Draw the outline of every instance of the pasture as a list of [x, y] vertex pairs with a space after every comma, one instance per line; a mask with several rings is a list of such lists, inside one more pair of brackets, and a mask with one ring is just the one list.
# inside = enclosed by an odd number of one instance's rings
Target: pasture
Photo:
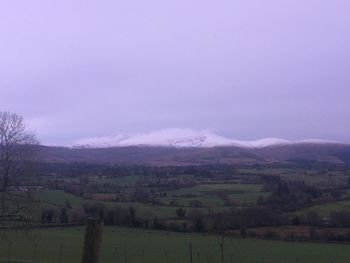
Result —
[[[176, 217], [176, 209], [182, 207], [189, 211], [194, 209], [207, 213], [209, 208], [213, 211], [221, 211], [228, 208], [228, 206], [237, 204], [241, 206], [254, 204], [260, 196], [266, 196], [270, 193], [262, 192], [262, 185], [252, 184], [226, 184], [221, 183], [217, 184], [199, 184], [193, 187], [183, 188], [176, 190], [172, 190], [164, 191], [165, 195], [161, 196], [157, 198], [157, 204], [139, 202], [135, 201], [121, 202], [103, 201], [99, 202], [109, 207], [115, 206], [127, 208], [132, 207], [136, 209], [139, 216], [148, 219], [153, 219], [155, 216], [160, 219], [170, 219]], [[64, 207], [68, 204], [73, 208], [82, 208], [85, 203], [94, 203], [97, 201], [85, 199], [79, 196], [68, 193], [62, 190], [51, 190], [43, 190], [40, 194], [40, 199], [42, 207]], [[110, 179], [102, 178], [105, 184]], [[112, 181], [116, 181], [113, 177]], [[99, 180], [97, 177], [95, 180]]]
[[[189, 244], [192, 243], [192, 252], [193, 262], [221, 262], [220, 244], [223, 239], [218, 235], [175, 233], [114, 227], [105, 227], [101, 253], [101, 262], [158, 263], [173, 263], [190, 262], [190, 255]], [[291, 262], [306, 263], [316, 262], [321, 263], [345, 263], [350, 262], [350, 245], [294, 242], [230, 238], [226, 237], [224, 241], [224, 262], [269, 263]], [[0, 256], [1, 262], [42, 262], [48, 263], [55, 262], [74, 263], [79, 262], [83, 240], [83, 227], [65, 228], [45, 228], [33, 230], [26, 234], [22, 232], [10, 230], [2, 233], [0, 248]]]
[[45, 203], [53, 205], [62, 206], [66, 205], [67, 201], [73, 207], [81, 207], [85, 201], [85, 200], [80, 197], [79, 196], [68, 193], [62, 190], [42, 190], [39, 199]]
[[320, 215], [325, 216], [329, 215], [329, 213], [339, 211], [349, 211], [350, 209], [350, 201], [348, 200], [345, 201], [331, 202], [323, 204], [313, 206], [309, 208], [299, 211], [297, 212], [300, 214], [306, 214], [306, 212], [311, 211], [315, 211], [320, 214]]

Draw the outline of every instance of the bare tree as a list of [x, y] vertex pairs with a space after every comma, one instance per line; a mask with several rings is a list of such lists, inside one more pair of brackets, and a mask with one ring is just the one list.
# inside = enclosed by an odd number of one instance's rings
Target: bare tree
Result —
[[2, 219], [20, 215], [27, 205], [24, 201], [24, 197], [29, 194], [20, 194], [16, 191], [10, 189], [11, 178], [17, 175], [22, 171], [26, 163], [30, 163], [30, 159], [34, 157], [33, 153], [34, 147], [38, 142], [34, 133], [30, 132], [27, 127], [22, 116], [9, 112], [0, 112], [0, 179], [1, 205], [0, 218]]

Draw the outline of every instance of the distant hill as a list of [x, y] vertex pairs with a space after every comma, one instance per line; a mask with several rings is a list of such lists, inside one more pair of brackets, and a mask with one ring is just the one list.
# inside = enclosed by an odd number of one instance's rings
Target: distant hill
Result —
[[346, 164], [350, 165], [350, 144], [331, 143], [303, 142], [305, 143], [285, 144], [279, 144], [257, 148], [253, 147], [224, 146], [208, 147], [178, 147], [156, 146], [136, 146], [91, 148], [53, 147], [47, 146], [39, 146], [39, 159], [46, 162], [77, 162], [98, 163], [121, 164], [166, 165], [189, 165], [212, 164], [272, 164], [276, 163], [287, 164]]
[[122, 147], [140, 146], [169, 147], [183, 148], [188, 147], [202, 148], [221, 147], [226, 146], [246, 148], [262, 148], [270, 146], [298, 144], [324, 144], [335, 143], [331, 141], [313, 139], [298, 141], [293, 141], [277, 138], [265, 138], [257, 140], [245, 141], [228, 138], [206, 130], [198, 131], [190, 129], [177, 129], [168, 129], [133, 135], [121, 135], [96, 137], [80, 139], [73, 143], [72, 147], [77, 148], [99, 148]]

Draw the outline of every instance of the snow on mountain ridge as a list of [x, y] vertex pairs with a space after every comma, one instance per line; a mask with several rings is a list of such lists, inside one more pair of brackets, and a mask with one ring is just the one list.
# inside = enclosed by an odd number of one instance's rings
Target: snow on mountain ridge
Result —
[[292, 141], [276, 138], [268, 138], [250, 141], [245, 141], [235, 140], [218, 135], [207, 130], [197, 131], [189, 129], [167, 129], [154, 132], [144, 133], [146, 134], [128, 135], [107, 136], [81, 139], [75, 142], [72, 147], [85, 148], [83, 147], [92, 148], [125, 147], [128, 146], [148, 146], [179, 147], [200, 147], [231, 146], [250, 148], [261, 148], [276, 145], [282, 145], [300, 143], [335, 143], [330, 141], [311, 139], [313, 140]]
[[126, 139], [128, 137], [124, 135], [117, 135], [115, 136], [110, 136], [94, 137], [81, 139], [76, 141], [73, 145], [73, 147], [77, 147], [82, 148], [86, 147], [89, 148], [103, 148], [117, 146], [121, 141]]

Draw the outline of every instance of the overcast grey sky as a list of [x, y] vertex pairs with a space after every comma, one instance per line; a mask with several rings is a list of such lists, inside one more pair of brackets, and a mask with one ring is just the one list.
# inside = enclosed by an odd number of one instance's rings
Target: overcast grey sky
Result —
[[174, 127], [198, 129], [210, 129], [222, 135], [238, 139], [254, 139], [266, 137], [280, 137], [288, 139], [319, 138], [350, 142], [350, 0], [344, 0], [168, 0], [133, 0], [129, 1], [107, 0], [82, 1], [68, 0], [50, 1], [44, 0], [1, 0], [0, 5], [0, 110], [14, 111], [23, 115], [44, 143], [70, 143], [78, 138], [113, 134], [142, 132]]

